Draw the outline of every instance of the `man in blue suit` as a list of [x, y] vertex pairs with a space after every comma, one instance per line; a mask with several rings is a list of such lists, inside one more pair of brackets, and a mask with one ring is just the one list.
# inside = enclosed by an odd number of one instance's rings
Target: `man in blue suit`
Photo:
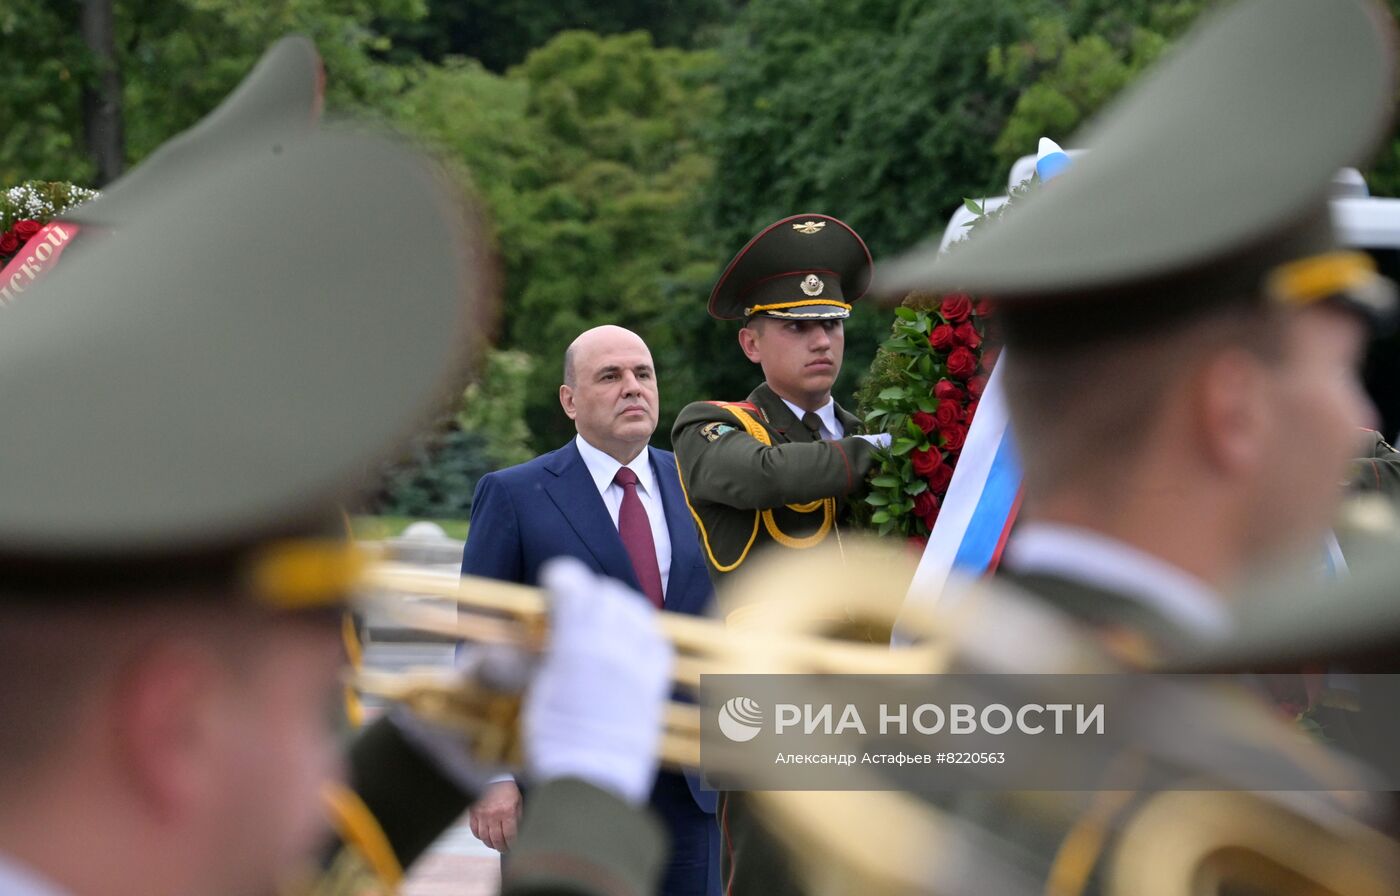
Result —
[[[626, 583], [668, 612], [703, 614], [713, 593], [696, 532], [683, 496], [673, 454], [648, 446], [658, 421], [658, 382], [649, 349], [639, 336], [619, 326], [601, 326], [582, 333], [567, 350], [559, 396], [564, 412], [575, 422], [578, 436], [561, 448], [533, 460], [483, 477], [476, 487], [462, 573], [534, 585], [543, 563], [561, 554], [576, 557], [597, 572]], [[650, 803], [669, 827], [672, 853], [661, 891], [669, 896], [717, 896], [719, 889], [719, 836], [714, 816], [715, 793], [700, 790], [698, 778], [663, 772], [657, 778]], [[514, 780], [494, 783], [471, 811], [472, 831], [490, 846], [504, 851], [512, 841], [522, 799]]]

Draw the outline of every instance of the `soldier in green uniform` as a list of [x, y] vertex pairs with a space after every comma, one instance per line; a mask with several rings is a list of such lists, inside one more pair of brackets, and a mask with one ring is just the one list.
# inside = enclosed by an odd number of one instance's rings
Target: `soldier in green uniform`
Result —
[[[317, 892], [365, 894], [368, 868], [388, 884], [469, 802], [487, 770], [473, 769], [459, 745], [424, 723], [390, 715], [361, 736], [349, 754], [355, 791], [346, 790], [334, 738], [342, 675], [341, 614], [363, 562], [344, 537], [338, 506], [368, 486], [367, 475], [449, 394], [491, 301], [484, 235], [432, 165], [394, 139], [313, 127], [320, 67], [308, 42], [283, 40], [221, 108], [95, 200], [64, 215], [76, 242], [4, 309], [0, 350], [0, 650], [0, 891], [9, 894], [265, 894], [327, 838], [321, 795], [326, 788], [347, 842]], [[507, 892], [644, 893], [654, 886], [664, 845], [659, 826], [639, 809], [654, 774], [669, 651], [641, 599], [578, 569], [561, 568], [545, 582], [555, 597], [553, 639], [526, 713], [529, 765], [540, 783], [522, 828]], [[598, 625], [628, 632], [628, 658], [600, 658]], [[362, 251], [369, 229], [377, 252]]]
[[[1361, 456], [1378, 485], [1386, 451], [1365, 428], [1375, 421], [1358, 376], [1370, 326], [1394, 314], [1394, 289], [1368, 255], [1339, 247], [1329, 217], [1329, 184], [1338, 168], [1365, 163], [1389, 128], [1395, 85], [1393, 24], [1379, 4], [1358, 0], [1320, 6], [1303, 0], [1247, 0], [1206, 19], [1072, 143], [1088, 150], [1072, 167], [954, 252], [922, 250], [882, 265], [881, 292], [965, 291], [994, 300], [1005, 329], [1004, 387], [1025, 473], [1022, 511], [998, 579], [1095, 635], [1128, 665], [1157, 667], [1197, 651], [1220, 657], [1249, 634], [1230, 595], [1268, 564], [1297, 565], [1321, 590], [1324, 536], [1343, 496], [1348, 462]], [[1028, 814], [998, 824], [1023, 844], [1055, 892], [1092, 892], [1136, 804], [1101, 800], [1058, 827]], [[963, 815], [988, 810], [974, 794], [955, 802]], [[1074, 833], [1091, 826], [1104, 833], [1088, 848]], [[1273, 891], [1246, 879], [1242, 891]]]
[[[1338, 504], [1349, 459], [1379, 452], [1362, 430], [1374, 420], [1357, 375], [1369, 324], [1393, 313], [1394, 291], [1366, 254], [1342, 250], [1333, 236], [1328, 207], [1329, 184], [1338, 168], [1364, 163], [1388, 131], [1395, 91], [1394, 30], [1387, 11], [1370, 1], [1248, 0], [1210, 16], [1071, 144], [1090, 150], [1075, 165], [955, 251], [922, 250], [882, 265], [877, 293], [964, 291], [995, 300], [1007, 337], [1002, 373], [1025, 473], [1021, 521], [1007, 550], [1004, 582], [1093, 634], [1129, 663], [1157, 664], [1204, 644], [1227, 645], [1240, 634], [1228, 594], [1262, 564], [1305, 558], [1320, 566], [1322, 536]], [[1092, 888], [1133, 805], [1095, 799], [1080, 818], [1046, 817], [989, 794], [972, 794], [949, 809], [1019, 842], [1047, 892], [1080, 893]], [[780, 879], [734, 892], [791, 891], [791, 881]], [[742, 871], [768, 860], [759, 853], [735, 864]]]
[[[889, 445], [889, 434], [861, 435], [859, 420], [836, 403], [830, 392], [840, 370], [844, 346], [844, 321], [868, 287], [872, 271], [870, 253], [857, 233], [840, 220], [822, 214], [803, 214], [779, 220], [759, 233], [731, 261], [711, 293], [708, 313], [721, 320], [744, 320], [737, 338], [746, 359], [761, 366], [765, 380], [742, 402], [698, 401], [683, 408], [672, 430], [673, 444], [686, 498], [700, 534], [710, 573], [717, 584], [756, 553], [773, 547], [804, 550], [840, 537], [848, 500], [861, 492], [876, 447]], [[722, 880], [728, 894], [779, 893], [795, 887], [791, 870], [771, 836], [758, 825], [743, 794], [723, 794], [720, 799]]]
[[1232, 635], [1227, 593], [1261, 566], [1285, 559], [1323, 560], [1323, 536], [1339, 504], [1350, 459], [1387, 453], [1368, 428], [1376, 418], [1358, 378], [1370, 325], [1393, 314], [1394, 290], [1367, 253], [1339, 248], [1328, 211], [1329, 184], [1339, 167], [1364, 163], [1389, 129], [1395, 84], [1389, 15], [1361, 0], [1324, 7], [1298, 2], [1244, 3], [1207, 20], [1073, 142], [1089, 151], [1069, 169], [966, 245], [941, 256], [927, 249], [883, 266], [883, 290], [959, 290], [994, 299], [1006, 331], [1005, 388], [1025, 471], [1025, 501], [1003, 565], [1014, 580], [1093, 625], [1144, 634], [1158, 651]]
[[831, 390], [840, 370], [844, 346], [843, 322], [869, 285], [873, 265], [864, 242], [847, 224], [826, 215], [806, 214], [782, 219], [760, 232], [734, 257], [710, 294], [709, 313], [720, 320], [744, 320], [738, 339], [745, 357], [761, 366], [765, 380], [742, 402], [702, 401], [684, 407], [673, 426], [672, 439], [688, 502], [700, 533], [711, 575], [716, 581], [771, 544], [802, 550], [839, 536], [846, 500], [861, 490], [876, 447], [888, 444], [888, 435], [861, 435], [859, 420], [833, 401]]

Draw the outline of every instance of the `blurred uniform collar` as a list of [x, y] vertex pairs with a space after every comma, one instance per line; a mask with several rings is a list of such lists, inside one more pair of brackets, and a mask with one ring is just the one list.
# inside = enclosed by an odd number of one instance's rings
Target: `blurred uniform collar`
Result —
[[1007, 547], [1006, 566], [1013, 573], [1050, 575], [1103, 589], [1140, 602], [1189, 633], [1209, 640], [1221, 640], [1230, 634], [1230, 615], [1222, 598], [1211, 587], [1193, 575], [1114, 538], [1082, 528], [1052, 523], [1028, 522], [1017, 527]]

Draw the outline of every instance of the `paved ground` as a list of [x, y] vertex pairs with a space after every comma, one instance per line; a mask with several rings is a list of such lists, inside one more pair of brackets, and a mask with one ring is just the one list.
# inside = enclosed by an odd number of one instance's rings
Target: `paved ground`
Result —
[[485, 896], [496, 893], [499, 888], [499, 859], [497, 853], [479, 842], [471, 833], [464, 820], [458, 826], [451, 830], [417, 866], [402, 888], [402, 896]]

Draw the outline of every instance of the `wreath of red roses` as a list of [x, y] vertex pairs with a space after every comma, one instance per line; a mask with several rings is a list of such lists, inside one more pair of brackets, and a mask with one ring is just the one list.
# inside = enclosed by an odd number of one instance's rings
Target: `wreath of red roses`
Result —
[[997, 353], [987, 342], [990, 305], [963, 294], [948, 294], [937, 300], [898, 308], [890, 339], [885, 342], [865, 391], [865, 421], [871, 429], [889, 431], [895, 436], [887, 452], [882, 452], [872, 472], [869, 491], [864, 500], [869, 512], [869, 523], [880, 535], [895, 534], [925, 540], [935, 523]]

